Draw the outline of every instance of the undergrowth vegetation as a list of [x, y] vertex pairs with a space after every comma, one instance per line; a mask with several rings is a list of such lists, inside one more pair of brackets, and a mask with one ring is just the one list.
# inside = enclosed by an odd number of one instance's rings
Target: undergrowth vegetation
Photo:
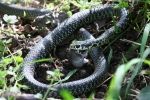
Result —
[[[149, 55], [150, 51], [149, 43], [150, 39], [149, 40], [150, 26], [150, 0], [146, 0], [144, 1], [140, 0], [138, 1], [134, 0], [130, 1], [117, 0], [113, 0], [113, 2], [118, 3], [118, 7], [126, 7], [129, 12], [129, 22], [128, 26], [125, 31], [121, 33], [109, 43], [110, 44], [103, 49], [104, 53], [106, 49], [109, 49], [109, 54], [105, 55], [107, 59], [108, 66], [111, 67], [111, 62], [114, 57], [113, 57], [114, 50], [110, 47], [115, 41], [121, 42], [117, 39], [122, 37], [126, 33], [130, 31], [134, 38], [134, 32], [133, 35], [131, 30], [137, 31], [135, 32], [138, 33], [138, 38], [134, 41], [124, 39], [120, 39], [123, 41], [133, 45], [127, 48], [129, 49], [122, 53], [120, 61], [118, 61], [117, 68], [112, 77], [109, 84], [107, 84], [109, 88], [105, 96], [103, 99], [106, 98], [106, 100], [122, 100], [129, 96], [131, 92], [131, 86], [134, 82], [135, 78], [142, 76], [146, 80], [145, 78], [149, 79], [150, 69], [149, 67], [150, 65]], [[6, 91], [12, 92], [18, 94], [23, 94], [22, 89], [27, 90], [29, 87], [25, 85], [20, 82], [24, 76], [19, 73], [21, 68], [23, 65], [23, 58], [22, 49], [16, 50], [12, 50], [11, 46], [12, 40], [10, 37], [7, 37], [7, 34], [18, 34], [18, 33], [14, 32], [12, 27], [18, 20], [16, 16], [5, 15], [1, 18], [8, 24], [6, 29], [1, 23], [0, 32], [0, 88], [1, 97], [0, 100], [7, 100], [4, 96]], [[44, 6], [42, 7], [56, 12], [65, 11], [69, 17], [75, 12], [84, 10], [92, 7], [99, 6], [105, 1], [103, 0], [91, 0], [89, 3], [88, 0], [55, 0], [51, 3], [47, 3], [47, 0], [44, 0]], [[47, 71], [48, 76], [49, 75], [53, 77], [46, 79], [49, 80], [50, 86], [47, 92], [43, 97], [39, 94], [35, 95], [35, 97], [40, 99], [45, 100], [48, 92], [52, 89], [51, 87], [56, 84], [63, 82], [67, 80], [77, 71], [76, 69], [72, 71], [64, 78], [60, 80], [60, 77], [64, 75], [57, 69], [53, 71]], [[135, 93], [132, 99], [145, 100], [149, 100], [150, 96], [150, 89], [149, 85], [150, 83], [146, 81], [144, 85], [136, 90], [134, 90]], [[74, 97], [68, 90], [64, 90], [60, 92], [62, 96], [65, 100], [81, 100]], [[31, 63], [43, 62], [44, 61], [50, 61], [48, 60], [54, 61], [54, 58], [48, 58], [46, 59], [42, 59]], [[124, 89], [123, 96], [121, 94], [123, 81], [127, 81], [127, 84]], [[88, 100], [92, 100], [94, 97], [94, 91], [89, 96]], [[8, 97], [9, 100], [15, 100], [15, 95]], [[137, 55], [131, 58], [129, 57], [137, 51]], [[125, 78], [129, 73], [130, 75], [129, 80], [125, 80]], [[30, 3], [30, 0], [25, 3], [27, 7]], [[19, 35], [24, 34], [20, 31]], [[148, 65], [148, 67], [145, 68], [145, 65]], [[133, 14], [135, 12], [136, 16]], [[25, 40], [28, 41], [28, 39]]]

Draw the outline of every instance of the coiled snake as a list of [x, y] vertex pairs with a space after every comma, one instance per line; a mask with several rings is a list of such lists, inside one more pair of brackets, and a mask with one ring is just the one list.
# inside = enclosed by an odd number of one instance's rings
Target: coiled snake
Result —
[[[106, 31], [100, 36], [96, 39], [91, 39], [91, 38], [84, 41], [80, 41], [75, 43], [71, 45], [71, 50], [86, 50], [101, 45], [112, 36], [115, 32], [115, 28], [117, 28], [117, 31], [120, 32], [126, 27], [128, 19], [128, 13], [126, 9], [124, 8], [114, 8], [115, 4], [109, 4], [89, 9], [79, 12], [67, 19], [63, 22], [50, 33], [45, 37], [31, 49], [31, 50], [27, 55], [24, 60], [22, 71], [24, 75], [25, 79], [32, 90], [32, 91], [36, 93], [41, 92], [39, 93], [45, 94], [46, 90], [48, 89], [49, 85], [38, 82], [34, 77], [34, 73], [35, 69], [38, 65], [38, 63], [29, 63], [36, 60], [44, 58], [47, 54], [57, 46], [64, 40], [68, 38], [71, 35], [77, 30], [83, 26], [100, 19], [104, 18], [108, 18], [114, 16], [116, 16], [120, 18], [118, 23], [117, 23], [115, 27], [112, 27]], [[91, 90], [99, 85], [107, 74], [107, 69], [106, 62], [103, 55], [97, 48], [93, 48], [90, 53], [94, 63], [95, 67], [93, 74], [86, 78], [80, 80], [64, 83], [55, 86], [53, 87], [57, 89], [57, 91], [50, 91], [48, 95], [49, 96], [54, 97], [58, 97], [59, 95], [59, 90], [63, 89], [67, 89], [74, 95], [78, 95], [86, 92]], [[36, 9], [26, 8], [22, 8], [11, 6], [5, 5], [7, 4], [0, 3], [0, 12], [16, 15], [23, 17], [24, 11], [25, 11], [27, 16], [25, 16], [30, 18], [28, 19], [32, 19], [37, 16], [42, 15], [49, 13], [47, 10], [41, 11]]]

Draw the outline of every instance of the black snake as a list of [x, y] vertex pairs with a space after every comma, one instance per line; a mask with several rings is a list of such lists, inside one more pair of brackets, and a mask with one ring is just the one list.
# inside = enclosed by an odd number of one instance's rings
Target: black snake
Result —
[[[117, 32], [121, 32], [126, 26], [128, 21], [128, 13], [126, 9], [124, 8], [118, 7], [120, 8], [114, 8], [115, 4], [107, 4], [102, 6], [89, 9], [79, 12], [73, 15], [69, 18], [67, 19], [63, 22], [50, 33], [45, 37], [31, 49], [31, 50], [27, 55], [24, 60], [22, 71], [24, 75], [25, 79], [34, 93], [38, 93], [39, 92], [43, 94], [45, 94], [46, 90], [48, 89], [49, 85], [38, 82], [34, 77], [34, 73], [35, 69], [38, 65], [38, 63], [30, 63], [36, 60], [44, 58], [47, 54], [57, 46], [64, 40], [66, 39], [71, 35], [77, 30], [83, 26], [100, 19], [104, 18], [108, 18], [114, 16], [116, 16], [120, 18], [117, 24], [116, 23], [116, 27], [112, 27], [105, 32], [99, 37], [96, 39], [89, 39], [84, 41], [76, 42], [77, 43], [71, 45], [71, 50], [76, 50], [80, 49], [81, 50], [85, 50], [89, 49], [93, 47], [96, 47], [104, 43], [111, 36], [115, 33], [115, 29], [117, 28]], [[86, 92], [92, 90], [92, 89], [97, 87], [102, 81], [107, 73], [107, 69], [106, 62], [103, 55], [97, 48], [93, 48], [90, 53], [94, 63], [95, 67], [93, 74], [86, 78], [80, 80], [64, 83], [55, 86], [53, 87], [57, 89], [57, 91], [50, 91], [48, 95], [50, 97], [55, 97], [59, 96], [59, 90], [63, 89], [67, 89], [74, 95], [78, 95]], [[16, 7], [0, 3], [0, 12], [11, 14], [23, 17], [23, 14], [25, 10], [27, 16], [25, 16], [30, 18], [28, 19], [32, 19], [40, 15], [43, 15], [49, 13], [47, 10], [42, 11], [38, 9], [25, 8], [21, 7]]]

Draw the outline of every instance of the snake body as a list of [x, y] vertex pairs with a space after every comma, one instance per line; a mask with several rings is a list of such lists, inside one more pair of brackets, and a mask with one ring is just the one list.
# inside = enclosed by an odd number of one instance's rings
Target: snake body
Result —
[[5, 13], [10, 15], [14, 15], [24, 18], [31, 19], [32, 20], [39, 16], [40, 16], [51, 13], [50, 11], [43, 9], [34, 8], [20, 7], [12, 5], [10, 5], [6, 3], [0, 2], [0, 11], [1, 13]]
[[[25, 79], [32, 90], [32, 92], [36, 93], [41, 92], [39, 93], [45, 94], [49, 86], [49, 85], [41, 83], [34, 78], [34, 74], [35, 68], [39, 67], [38, 66], [38, 63], [30, 63], [40, 59], [45, 58], [47, 54], [62, 42], [65, 40], [77, 30], [83, 26], [100, 19], [112, 17], [112, 15], [120, 18], [118, 23], [116, 25], [117, 30], [118, 28], [118, 32], [120, 32], [126, 27], [128, 19], [128, 14], [126, 9], [124, 8], [114, 8], [115, 4], [109, 4], [89, 9], [79, 12], [73, 15], [69, 18], [67, 19], [63, 22], [50, 33], [34, 46], [24, 59], [22, 70]], [[95, 67], [93, 74], [86, 78], [80, 80], [64, 83], [55, 86], [53, 87], [57, 89], [57, 91], [53, 91], [55, 90], [49, 92], [48, 96], [57, 97], [59, 96], [59, 90], [64, 89], [66, 89], [70, 91], [73, 95], [77, 95], [82, 94], [95, 88], [100, 84], [106, 75], [107, 74], [107, 70], [106, 61], [104, 58], [103, 54], [94, 48], [93, 49], [95, 50], [90, 53], [94, 63]], [[96, 39], [91, 38], [88, 40], [76, 42], [75, 44], [71, 45], [71, 49], [74, 50], [79, 50], [77, 49], [83, 50], [89, 48], [96, 47], [102, 44], [112, 36], [115, 32], [115, 27], [111, 27], [98, 38]], [[28, 12], [28, 9], [17, 8], [21, 11], [27, 10], [25, 11]], [[3, 12], [7, 11], [4, 9], [5, 5], [2, 7], [0, 7], [0, 9], [3, 8]], [[15, 8], [11, 8], [15, 10]], [[8, 12], [10, 11], [5, 12], [8, 13]]]

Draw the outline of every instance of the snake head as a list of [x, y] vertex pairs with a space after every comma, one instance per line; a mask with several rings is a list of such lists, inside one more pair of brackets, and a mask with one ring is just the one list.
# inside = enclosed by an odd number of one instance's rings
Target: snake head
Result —
[[69, 56], [69, 60], [70, 62], [74, 67], [79, 68], [83, 67], [88, 61], [86, 58], [87, 56], [87, 51], [80, 53], [78, 51], [71, 49], [70, 48]]
[[87, 41], [77, 41], [75, 42], [70, 45], [70, 49], [78, 51], [81, 50], [79, 51], [88, 50], [92, 48], [92, 45], [89, 45], [89, 42]]

